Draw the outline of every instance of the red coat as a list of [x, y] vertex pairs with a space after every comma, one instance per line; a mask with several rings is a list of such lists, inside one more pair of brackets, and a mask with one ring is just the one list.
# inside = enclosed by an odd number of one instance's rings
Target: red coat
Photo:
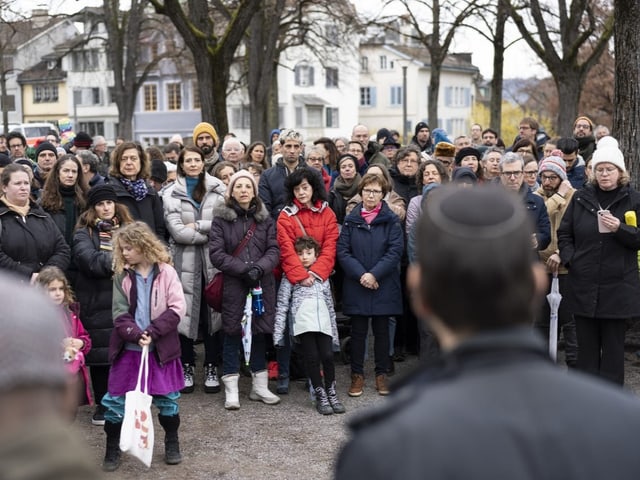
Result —
[[77, 375], [81, 376], [84, 382], [86, 403], [93, 405], [90, 389], [88, 370], [84, 359], [91, 349], [92, 343], [90, 336], [84, 327], [79, 317], [79, 304], [75, 303], [69, 305], [69, 309], [64, 311], [65, 330], [68, 336], [73, 338], [82, 340], [84, 344], [82, 348], [78, 352], [75, 357], [70, 360], [65, 359], [67, 368], [73, 378]]
[[[310, 271], [323, 281], [327, 280], [333, 270], [335, 262], [337, 241], [339, 234], [337, 220], [333, 211], [329, 208], [328, 203], [319, 201], [311, 208], [302, 207], [298, 201], [294, 199], [294, 204], [286, 206], [280, 213], [277, 223], [277, 238], [281, 253], [281, 263], [282, 269], [290, 283], [295, 284], [308, 278]], [[299, 260], [294, 247], [295, 240], [299, 237], [304, 235], [296, 217], [300, 220], [307, 235], [312, 237], [321, 244], [320, 254], [317, 260], [308, 271]]]

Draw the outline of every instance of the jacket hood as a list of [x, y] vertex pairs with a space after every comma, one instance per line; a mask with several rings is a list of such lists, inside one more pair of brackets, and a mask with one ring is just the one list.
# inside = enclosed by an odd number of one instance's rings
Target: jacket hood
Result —
[[[238, 215], [237, 211], [233, 208], [224, 203], [217, 206], [213, 209], [213, 214], [214, 218], [219, 217], [226, 221], [232, 222], [238, 219]], [[252, 215], [254, 219], [257, 223], [262, 223], [269, 218], [269, 213], [264, 205], [265, 204], [261, 204], [259, 209]]]

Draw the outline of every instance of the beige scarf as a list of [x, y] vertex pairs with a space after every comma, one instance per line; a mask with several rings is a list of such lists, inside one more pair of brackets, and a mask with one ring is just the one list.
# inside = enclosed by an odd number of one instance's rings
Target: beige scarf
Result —
[[20, 206], [10, 203], [4, 193], [0, 198], [1, 201], [5, 203], [10, 210], [14, 211], [23, 217], [26, 217], [30, 210], [30, 202], [29, 204], [28, 202], [26, 206]]

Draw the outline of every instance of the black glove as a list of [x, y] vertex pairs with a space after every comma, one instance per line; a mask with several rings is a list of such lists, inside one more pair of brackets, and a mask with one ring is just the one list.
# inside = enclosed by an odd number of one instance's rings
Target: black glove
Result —
[[262, 269], [256, 266], [252, 266], [248, 271], [243, 274], [243, 281], [247, 286], [251, 287], [257, 284], [259, 280], [262, 276]]

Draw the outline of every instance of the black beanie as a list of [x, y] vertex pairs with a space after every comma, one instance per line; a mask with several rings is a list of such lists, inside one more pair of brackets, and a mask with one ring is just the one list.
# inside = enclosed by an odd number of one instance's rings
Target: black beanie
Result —
[[78, 132], [74, 138], [73, 143], [75, 147], [86, 148], [90, 148], [93, 142], [93, 141], [92, 137], [88, 134], [84, 132]]
[[116, 192], [113, 186], [109, 184], [101, 184], [93, 187], [88, 191], [87, 196], [87, 201], [90, 206], [94, 206], [98, 203], [105, 200], [112, 200], [113, 202], [117, 202], [117, 197]]
[[464, 157], [469, 156], [475, 156], [479, 163], [482, 156], [480, 152], [476, 148], [470, 147], [464, 147], [458, 151], [455, 157], [455, 164], [459, 165]]
[[168, 176], [166, 164], [161, 160], [156, 159], [152, 160], [151, 167], [151, 173], [150, 178], [158, 183], [162, 183], [166, 182]]
[[417, 137], [418, 132], [422, 129], [425, 128], [429, 129], [429, 127], [427, 123], [425, 122], [418, 122], [416, 125], [414, 133]]
[[40, 153], [44, 151], [52, 151], [57, 158], [57, 148], [52, 144], [48, 142], [43, 142], [37, 147], [36, 152], [36, 162]]

